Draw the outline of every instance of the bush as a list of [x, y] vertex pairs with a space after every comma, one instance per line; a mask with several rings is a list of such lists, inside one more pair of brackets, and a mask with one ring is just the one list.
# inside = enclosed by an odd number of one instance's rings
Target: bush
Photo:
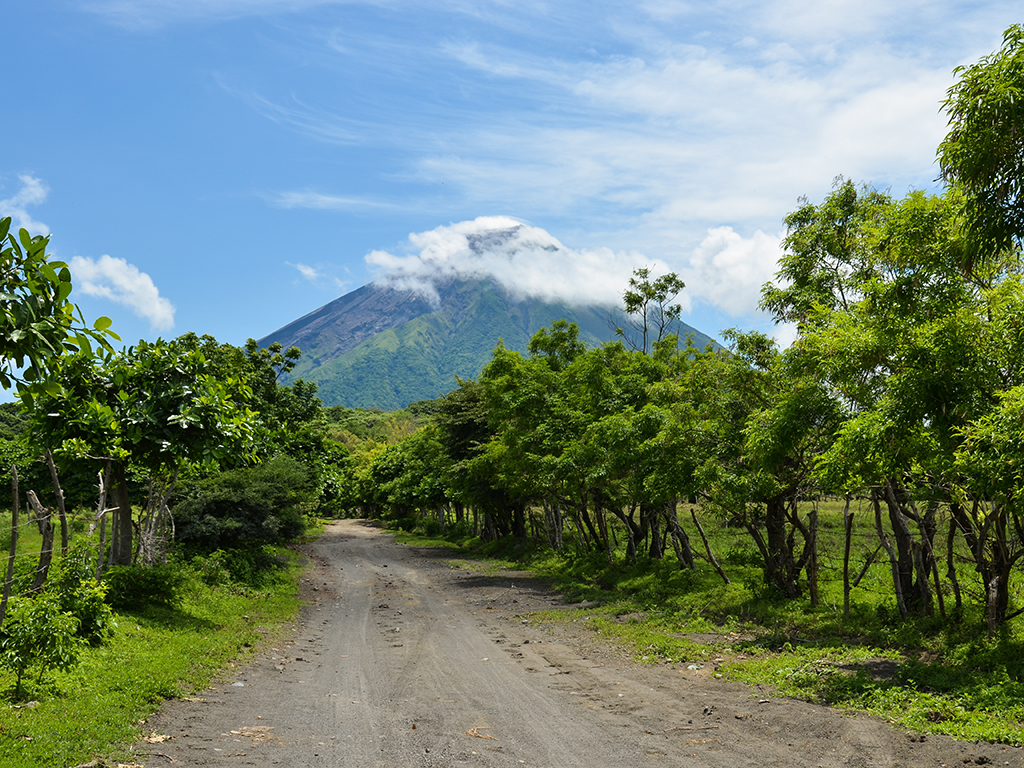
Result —
[[313, 483], [308, 471], [302, 464], [288, 457], [278, 456], [257, 467], [228, 471], [195, 483], [176, 494], [174, 511], [178, 544], [190, 555], [211, 553], [220, 550], [245, 549], [254, 544], [272, 544], [295, 539], [305, 531], [305, 512], [313, 493]]
[[104, 580], [109, 589], [107, 596], [107, 602], [119, 609], [138, 609], [148, 605], [174, 606], [179, 603], [189, 578], [187, 570], [174, 560], [167, 563], [145, 566], [136, 564], [130, 565], [114, 566], [104, 575]]
[[91, 552], [87, 547], [75, 546], [56, 562], [50, 571], [45, 587], [46, 592], [54, 595], [61, 609], [73, 615], [78, 621], [77, 635], [93, 644], [98, 644], [107, 638], [116, 626], [112, 610], [105, 600], [110, 585], [95, 578]]
[[233, 582], [251, 587], [259, 587], [264, 585], [267, 575], [285, 563], [267, 545], [225, 551], [220, 549], [206, 555], [198, 555], [193, 557], [190, 563], [193, 569], [204, 582], [212, 586], [223, 586]]

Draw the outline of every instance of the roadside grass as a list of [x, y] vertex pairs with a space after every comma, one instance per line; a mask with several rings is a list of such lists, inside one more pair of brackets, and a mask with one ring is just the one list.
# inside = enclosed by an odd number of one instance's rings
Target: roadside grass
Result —
[[[559, 554], [544, 546], [526, 546], [506, 540], [484, 544], [463, 534], [448, 540], [437, 531], [396, 533], [403, 544], [450, 547], [453, 563], [481, 570], [529, 570], [582, 607], [534, 614], [534, 621], [582, 623], [599, 635], [629, 649], [639, 663], [714, 666], [716, 676], [757, 686], [768, 686], [780, 694], [872, 714], [913, 731], [1018, 745], [1024, 744], [1024, 635], [1019, 620], [1010, 622], [996, 639], [987, 638], [981, 600], [982, 588], [965, 552], [954, 552], [964, 596], [963, 610], [954, 612], [952, 595], [944, 594], [947, 617], [900, 617], [893, 600], [889, 564], [883, 553], [877, 554], [877, 538], [864, 510], [854, 510], [856, 522], [851, 558], [851, 580], [863, 569], [864, 577], [851, 594], [850, 612], [844, 615], [842, 502], [820, 505], [819, 554], [819, 604], [811, 607], [805, 586], [803, 597], [787, 601], [765, 586], [761, 557], [747, 534], [716, 520], [702, 519], [716, 556], [732, 582], [727, 585], [699, 554], [695, 571], [682, 569], [669, 548], [662, 560], [639, 559], [635, 566], [625, 562], [623, 551], [616, 551], [611, 563], [605, 553], [579, 552], [569, 545]], [[936, 537], [936, 557], [945, 562], [945, 542]], [[1011, 597], [1015, 605], [1024, 604], [1020, 590]]]
[[301, 568], [296, 553], [281, 548], [282, 567], [256, 589], [233, 583], [214, 587], [192, 573], [180, 601], [172, 607], [152, 605], [119, 613], [115, 633], [104, 645], [85, 649], [80, 664], [68, 672], [48, 672], [39, 679], [37, 670], [23, 682], [24, 694], [18, 701], [14, 695], [14, 674], [0, 673], [0, 765], [11, 768], [72, 766], [98, 759], [130, 761], [128, 746], [144, 734], [144, 723], [164, 699], [193, 695], [207, 687], [220, 672], [251, 657], [255, 649], [280, 633], [297, 615], [299, 604], [296, 585]]

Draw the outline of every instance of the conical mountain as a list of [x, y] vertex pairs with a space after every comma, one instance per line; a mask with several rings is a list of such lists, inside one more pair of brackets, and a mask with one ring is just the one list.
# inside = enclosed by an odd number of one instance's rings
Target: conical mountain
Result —
[[[508, 349], [525, 351], [530, 337], [538, 330], [562, 318], [579, 324], [581, 340], [595, 347], [614, 337], [614, 326], [623, 324], [619, 311], [600, 306], [582, 307], [514, 295], [493, 279], [448, 276], [432, 281], [437, 294], [428, 299], [419, 291], [403, 289], [386, 281], [375, 281], [337, 299], [260, 340], [261, 347], [277, 341], [285, 347], [298, 346], [304, 353], [290, 377], [316, 381], [324, 404], [393, 410], [419, 400], [438, 397], [456, 387], [456, 377], [476, 378], [501, 340]], [[711, 341], [708, 336], [680, 322], [679, 335], [693, 334], [694, 344], [701, 347]]]

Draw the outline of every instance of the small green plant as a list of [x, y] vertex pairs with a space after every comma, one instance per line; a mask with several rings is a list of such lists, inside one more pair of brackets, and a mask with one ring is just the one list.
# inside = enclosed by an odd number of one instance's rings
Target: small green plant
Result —
[[231, 581], [231, 573], [227, 565], [228, 554], [223, 550], [218, 549], [206, 555], [201, 555], [193, 557], [190, 564], [205, 584], [212, 586], [223, 586]]
[[[248, 658], [254, 650], [280, 637], [293, 623], [299, 606], [296, 581], [300, 571], [296, 556], [284, 549], [278, 553], [285, 565], [262, 591], [207, 586], [200, 578], [191, 578], [172, 610], [162, 605], [140, 604], [119, 613], [117, 632], [99, 647], [80, 642], [79, 664], [65, 671], [46, 672], [41, 689], [33, 686], [34, 667], [25, 675], [25, 695], [41, 702], [31, 710], [0, 705], [0, 766], [7, 768], [33, 768], [37, 766], [70, 766], [96, 762], [106, 766], [137, 762], [129, 746], [140, 738], [139, 725], [168, 697], [195, 694], [207, 687], [214, 676]], [[0, 693], [14, 690], [16, 670], [0, 667]]]
[[79, 621], [72, 614], [62, 609], [58, 596], [51, 593], [44, 593], [35, 597], [13, 597], [8, 604], [6, 617], [0, 632], [0, 666], [16, 673], [15, 695], [20, 698], [22, 693], [22, 680], [26, 671], [33, 666], [39, 666], [39, 681], [47, 670], [67, 670], [76, 665], [84, 643], [77, 635]]

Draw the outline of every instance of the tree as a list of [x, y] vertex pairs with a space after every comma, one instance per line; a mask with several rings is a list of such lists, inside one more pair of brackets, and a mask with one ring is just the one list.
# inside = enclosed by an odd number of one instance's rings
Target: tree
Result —
[[950, 130], [937, 151], [943, 178], [965, 193], [969, 215], [965, 223], [977, 247], [972, 255], [986, 258], [1024, 238], [1024, 24], [1010, 27], [1004, 32], [1002, 49], [982, 59], [978, 63], [953, 70], [959, 79], [948, 91], [944, 106], [949, 118]]
[[61, 362], [55, 374], [60, 386], [35, 399], [33, 410], [33, 434], [38, 441], [67, 458], [102, 460], [112, 473], [111, 491], [116, 511], [110, 563], [129, 564], [133, 556], [133, 529], [127, 471], [130, 466], [140, 469], [149, 480], [149, 491], [142, 528], [144, 559], [161, 557], [162, 528], [168, 521], [167, 502], [181, 468], [188, 462], [239, 465], [251, 458], [255, 415], [245, 404], [249, 396], [246, 384], [233, 377], [222, 378], [190, 338], [167, 341], [140, 342], [137, 346], [98, 358], [77, 354]]
[[962, 495], [957, 501], [957, 519], [969, 544], [985, 589], [986, 617], [990, 636], [994, 635], [997, 627], [1009, 618], [1024, 612], [1024, 607], [1009, 615], [1012, 569], [1024, 556], [1024, 387], [1018, 386], [1003, 393], [995, 410], [963, 429], [964, 441], [956, 453], [956, 462], [962, 478], [958, 488]]
[[682, 309], [681, 305], [672, 303], [686, 285], [674, 271], [653, 279], [650, 268], [637, 268], [630, 279], [628, 289], [623, 293], [624, 310], [631, 318], [629, 329], [617, 328], [616, 333], [630, 347], [643, 353], [648, 353], [653, 344], [664, 340], [672, 325], [680, 316]]
[[30, 667], [38, 665], [40, 681], [45, 672], [52, 669], [67, 670], [76, 665], [85, 641], [76, 635], [80, 621], [70, 613], [62, 610], [58, 596], [49, 592], [36, 597], [15, 597], [10, 601], [6, 618], [0, 631], [0, 666], [16, 673], [16, 694], [20, 696], [23, 675]]
[[72, 289], [71, 275], [66, 263], [51, 260], [47, 252], [49, 236], [32, 236], [24, 229], [20, 229], [17, 236], [10, 232], [12, 218], [4, 217], [0, 219], [0, 386], [8, 390], [15, 383], [24, 400], [30, 399], [35, 393], [54, 386], [48, 379], [54, 363], [70, 351], [91, 354], [93, 341], [109, 349], [107, 338], [119, 339], [109, 328], [111, 323], [107, 317], [99, 317], [92, 328], [87, 328], [79, 310], [69, 299]]
[[553, 370], [559, 371], [571, 363], [581, 354], [586, 351], [586, 344], [578, 340], [579, 328], [577, 324], [564, 319], [554, 321], [549, 329], [545, 327], [538, 330], [531, 338], [528, 345], [528, 350], [532, 356], [543, 355]]

